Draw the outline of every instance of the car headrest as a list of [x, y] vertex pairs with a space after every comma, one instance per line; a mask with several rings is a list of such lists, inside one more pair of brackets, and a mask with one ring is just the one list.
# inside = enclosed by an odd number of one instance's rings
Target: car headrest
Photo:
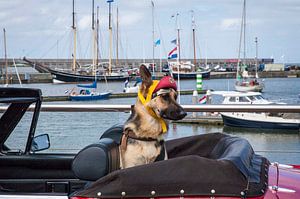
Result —
[[120, 144], [122, 135], [123, 135], [123, 129], [124, 125], [118, 124], [116, 125], [115, 125], [106, 130], [102, 135], [100, 139], [105, 138], [109, 138], [113, 140], [117, 143]]
[[89, 145], [80, 151], [75, 157], [72, 163], [72, 169], [76, 177], [83, 180], [94, 181], [106, 175], [111, 172], [120, 168], [119, 152], [119, 148], [117, 143], [113, 140], [108, 138], [101, 138], [97, 143]]

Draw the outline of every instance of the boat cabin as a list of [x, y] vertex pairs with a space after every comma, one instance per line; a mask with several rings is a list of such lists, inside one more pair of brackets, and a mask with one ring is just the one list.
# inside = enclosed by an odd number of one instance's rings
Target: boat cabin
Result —
[[220, 95], [224, 97], [222, 104], [271, 104], [274, 102], [269, 101], [264, 98], [260, 92], [244, 92], [226, 91], [215, 91], [211, 93], [214, 95]]

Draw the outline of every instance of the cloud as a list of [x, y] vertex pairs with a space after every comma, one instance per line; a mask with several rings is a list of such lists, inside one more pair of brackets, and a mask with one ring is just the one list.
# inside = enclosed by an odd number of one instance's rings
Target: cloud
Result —
[[[236, 48], [240, 32], [242, 9], [242, 0], [213, 0], [190, 0], [186, 1], [178, 0], [153, 0], [154, 6], [155, 37], [160, 37], [162, 41], [162, 49], [171, 48], [169, 40], [176, 36], [174, 21], [170, 16], [175, 13], [180, 13], [179, 19], [181, 27], [182, 40], [187, 42], [182, 44], [182, 49], [188, 49], [189, 44], [188, 40], [191, 36], [191, 16], [190, 9], [194, 10], [197, 27], [198, 39], [200, 43], [209, 42], [208, 49], [215, 49], [207, 54], [217, 57], [233, 57], [237, 55]], [[0, 19], [2, 26], [6, 28], [9, 42], [13, 53], [18, 52], [18, 48], [27, 50], [38, 49], [34, 52], [45, 52], [61, 38], [67, 39], [71, 31], [72, 19], [72, 0], [26, 0], [26, 4], [21, 0], [0, 0]], [[286, 56], [299, 60], [299, 56], [300, 12], [300, 0], [271, 0], [253, 0], [247, 2], [247, 20], [246, 35], [252, 46], [254, 36], [258, 36], [264, 48], [261, 48], [262, 55], [268, 56], [272, 53], [280, 58], [281, 53], [276, 53], [274, 46], [281, 46], [285, 49], [294, 49], [286, 52]], [[119, 26], [120, 40], [126, 49], [132, 48], [130, 52], [130, 57], [152, 57], [151, 43], [152, 37], [152, 17], [151, 0], [117, 0], [112, 4], [113, 14], [113, 30], [115, 30], [116, 20], [116, 6], [119, 10]], [[82, 43], [90, 43], [91, 15], [91, 0], [76, 0], [75, 9], [79, 37], [83, 37]], [[100, 16], [100, 33], [105, 43], [108, 37], [108, 5], [105, 1], [99, 0], [94, 3], [99, 6]], [[141, 45], [142, 41], [146, 51], [142, 54]]]
[[142, 20], [145, 16], [144, 17], [143, 13], [127, 13], [123, 15], [122, 14], [120, 21], [122, 24], [122, 26], [131, 26], [135, 25]]
[[91, 16], [89, 15], [85, 15], [81, 17], [78, 22], [78, 28], [81, 29], [87, 29], [91, 27]]
[[228, 19], [224, 19], [221, 21], [220, 28], [223, 30], [231, 30], [235, 29], [234, 30], [240, 27], [241, 21], [241, 19], [237, 18], [226, 18]]

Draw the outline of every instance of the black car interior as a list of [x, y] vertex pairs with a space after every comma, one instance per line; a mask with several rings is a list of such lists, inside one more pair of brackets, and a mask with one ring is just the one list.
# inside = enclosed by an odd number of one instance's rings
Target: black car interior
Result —
[[[35, 153], [34, 150], [41, 150], [35, 136], [35, 129], [41, 107], [42, 98], [40, 89], [8, 88], [0, 88], [0, 103], [9, 107], [3, 109], [0, 105], [0, 110], [4, 111], [0, 119], [0, 192], [13, 193], [62, 193], [68, 195], [88, 197], [93, 197], [100, 192], [107, 198], [118, 197], [117, 193], [121, 193], [125, 187], [131, 197], [151, 197], [149, 194], [154, 186], [160, 196], [177, 196], [179, 188], [184, 186], [186, 191], [185, 195], [210, 195], [212, 188], [207, 186], [207, 182], [200, 179], [210, 179], [210, 184], [216, 186], [213, 188], [223, 191], [215, 195], [225, 196], [240, 196], [241, 192], [250, 197], [262, 196], [267, 188], [269, 162], [266, 158], [256, 155], [247, 140], [219, 133], [201, 135], [166, 141], [166, 148], [168, 156], [168, 160], [155, 162], [150, 164], [120, 170], [119, 147], [123, 129], [122, 125], [113, 126], [105, 132], [97, 142], [89, 145], [76, 154]], [[31, 123], [28, 134], [25, 150], [15, 151], [6, 146], [5, 142], [27, 110], [33, 111]], [[38, 139], [48, 138], [46, 136], [42, 136]], [[160, 175], [163, 170], [165, 175]], [[47, 149], [47, 143], [44, 148]]]
[[[34, 193], [46, 193], [44, 192], [63, 193], [68, 194], [83, 187], [86, 183], [86, 181], [78, 179], [74, 174], [71, 167], [75, 154], [62, 154], [34, 153], [32, 150], [32, 143], [34, 143], [34, 134], [41, 106], [42, 98], [41, 91], [38, 89], [14, 88], [0, 88], [0, 105], [9, 107], [0, 114], [0, 192], [4, 192], [11, 193], [15, 192]], [[28, 109], [32, 109], [33, 112], [29, 132], [24, 132], [25, 135], [28, 135], [25, 150], [11, 150], [7, 145], [6, 147], [5, 142]], [[33, 106], [33, 108], [28, 107]]]

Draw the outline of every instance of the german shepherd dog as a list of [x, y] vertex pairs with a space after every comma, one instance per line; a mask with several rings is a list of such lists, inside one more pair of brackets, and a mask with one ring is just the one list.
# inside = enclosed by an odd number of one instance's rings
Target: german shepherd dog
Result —
[[[186, 113], [180, 105], [176, 101], [177, 97], [176, 84], [173, 78], [169, 77], [165, 77], [159, 82], [156, 80], [152, 80], [150, 72], [145, 65], [140, 65], [140, 73], [142, 80], [136, 103], [132, 108], [130, 116], [124, 125], [123, 134], [120, 147], [120, 159], [121, 169], [153, 162], [159, 157], [162, 159], [167, 159], [166, 151], [164, 145], [162, 134], [168, 130], [168, 126], [165, 120], [179, 120], [185, 117]], [[153, 86], [155, 81], [159, 83]]]

